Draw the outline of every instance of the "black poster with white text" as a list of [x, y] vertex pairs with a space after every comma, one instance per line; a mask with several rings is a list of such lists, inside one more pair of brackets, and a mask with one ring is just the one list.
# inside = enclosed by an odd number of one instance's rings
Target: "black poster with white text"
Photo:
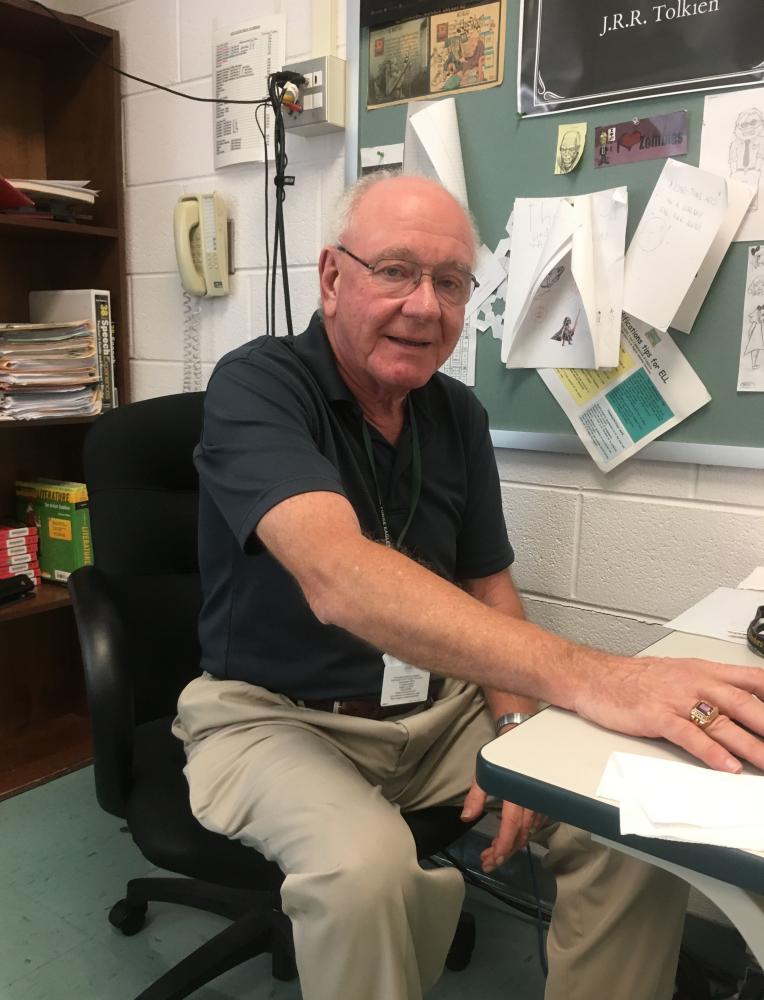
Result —
[[522, 115], [535, 115], [660, 95], [760, 83], [764, 78], [764, 2], [760, 0], [668, 0], [656, 3], [631, 0], [631, 7], [614, 0], [523, 0], [522, 25], [519, 42], [520, 76], [518, 109]]

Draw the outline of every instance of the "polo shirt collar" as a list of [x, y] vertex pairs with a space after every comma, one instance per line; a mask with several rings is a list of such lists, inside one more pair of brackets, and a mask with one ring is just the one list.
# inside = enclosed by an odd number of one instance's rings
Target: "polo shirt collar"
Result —
[[[342, 401], [349, 402], [358, 407], [357, 401], [349, 388], [340, 376], [332, 349], [327, 336], [323, 321], [318, 312], [315, 311], [305, 332], [294, 340], [294, 346], [298, 354], [307, 364], [329, 402]], [[420, 388], [411, 391], [411, 395], [418, 415], [423, 416], [426, 424], [432, 420], [430, 401], [431, 386], [429, 382]]]

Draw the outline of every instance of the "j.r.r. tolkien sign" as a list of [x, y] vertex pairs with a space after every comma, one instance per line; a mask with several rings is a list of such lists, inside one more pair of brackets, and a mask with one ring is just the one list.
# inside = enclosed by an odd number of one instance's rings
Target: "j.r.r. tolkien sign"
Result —
[[520, 114], [535, 115], [666, 94], [760, 83], [764, 78], [764, 2], [757, 0], [625, 0], [522, 0], [522, 20], [519, 43], [520, 75], [518, 102]]

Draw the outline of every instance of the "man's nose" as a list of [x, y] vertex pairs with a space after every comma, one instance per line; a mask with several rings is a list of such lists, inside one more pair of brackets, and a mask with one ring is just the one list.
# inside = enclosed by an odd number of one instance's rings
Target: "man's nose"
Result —
[[406, 298], [404, 305], [404, 309], [407, 315], [439, 316], [441, 312], [441, 304], [434, 287], [432, 275], [427, 272], [423, 272], [418, 284]]

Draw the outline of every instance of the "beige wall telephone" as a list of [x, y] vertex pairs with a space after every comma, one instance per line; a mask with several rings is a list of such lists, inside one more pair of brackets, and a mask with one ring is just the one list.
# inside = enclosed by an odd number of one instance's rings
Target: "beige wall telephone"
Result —
[[174, 214], [174, 233], [177, 262], [182, 284], [185, 290], [194, 296], [223, 296], [229, 293], [227, 222], [225, 206], [219, 195], [214, 192], [210, 194], [191, 194], [182, 196], [176, 204]]

